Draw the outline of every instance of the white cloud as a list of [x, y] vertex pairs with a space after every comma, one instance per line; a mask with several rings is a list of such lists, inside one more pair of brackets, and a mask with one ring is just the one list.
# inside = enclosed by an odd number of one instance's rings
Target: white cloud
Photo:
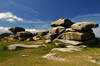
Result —
[[28, 31], [32, 33], [35, 33], [39, 31], [40, 30], [32, 29], [26, 29], [26, 31]]
[[93, 29], [96, 36], [96, 37], [100, 37], [100, 28], [95, 28], [97, 29]]
[[12, 13], [10, 12], [1, 12], [0, 15], [0, 20], [4, 20], [10, 22], [23, 21], [23, 18], [18, 17]]
[[8, 30], [9, 27], [0, 27], [0, 33], [6, 32], [10, 32]]
[[[0, 33], [7, 32], [11, 32], [7, 30], [11, 27], [0, 27]], [[27, 29], [25, 30], [33, 33], [39, 32], [38, 31], [40, 30], [34, 29]]]

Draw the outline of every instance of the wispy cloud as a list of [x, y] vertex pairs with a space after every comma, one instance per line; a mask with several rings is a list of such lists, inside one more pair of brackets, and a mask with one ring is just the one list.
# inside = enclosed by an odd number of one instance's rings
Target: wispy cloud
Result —
[[23, 18], [18, 17], [11, 12], [1, 12], [0, 15], [0, 20], [2, 20], [10, 22], [23, 21]]
[[99, 22], [100, 20], [100, 13], [96, 13], [92, 14], [89, 14], [77, 16], [73, 18], [72, 19], [72, 20], [77, 22], [78, 21], [92, 21]]
[[28, 15], [37, 16], [39, 15], [39, 12], [31, 7], [30, 7], [26, 5], [22, 5], [24, 4], [19, 2], [21, 1], [12, 0], [8, 0], [9, 4], [16, 8], [17, 8], [21, 10], [23, 11], [21, 12], [27, 12], [25, 14], [29, 13], [28, 14]]

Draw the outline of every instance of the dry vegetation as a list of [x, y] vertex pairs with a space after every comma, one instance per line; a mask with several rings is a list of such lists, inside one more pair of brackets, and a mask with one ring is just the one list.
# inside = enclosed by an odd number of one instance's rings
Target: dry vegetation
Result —
[[[12, 51], [4, 50], [3, 47], [10, 44], [20, 43], [23, 44], [45, 44], [41, 41], [37, 41], [39, 42], [33, 41], [28, 41], [30, 42], [26, 41], [15, 41], [17, 42], [13, 41], [8, 41], [10, 42], [0, 42], [0, 66], [100, 66], [99, 64], [100, 62], [100, 48], [87, 48], [87, 49], [80, 52], [68, 53], [59, 52], [55, 52], [57, 55], [58, 56], [62, 57], [66, 59], [67, 60], [63, 62], [52, 60], [48, 60], [41, 57], [49, 53], [51, 49], [55, 47], [53, 44], [47, 44], [48, 47], [44, 48], [45, 47], [33, 49], [24, 49], [18, 50], [20, 49]], [[90, 60], [95, 60], [95, 62], [91, 62]], [[92, 57], [91, 59], [88, 57]], [[54, 54], [54, 51], [53, 52]], [[95, 63], [96, 62], [98, 63]]]

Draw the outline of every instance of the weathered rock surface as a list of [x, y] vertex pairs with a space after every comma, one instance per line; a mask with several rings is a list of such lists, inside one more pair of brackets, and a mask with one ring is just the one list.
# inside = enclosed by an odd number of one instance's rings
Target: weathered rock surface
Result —
[[54, 42], [60, 44], [64, 44], [65, 46], [70, 45], [79, 45], [84, 43], [80, 41], [67, 40], [59, 39], [55, 39]]
[[42, 39], [38, 36], [35, 36], [34, 35], [33, 40], [39, 40]]
[[42, 47], [42, 45], [31, 45], [19, 44], [11, 44], [13, 45], [8, 45], [6, 48], [6, 49], [11, 50], [15, 50], [21, 48], [27, 49], [36, 48]]
[[37, 36], [43, 36], [48, 34], [50, 32], [48, 30], [45, 30], [37, 32]]
[[56, 55], [56, 53], [50, 53], [42, 57], [47, 59], [49, 60], [54, 60], [59, 61], [63, 61], [67, 60], [63, 58]]
[[77, 46], [82, 45], [91, 46], [97, 44], [97, 43], [96, 39], [84, 41], [80, 41], [70, 40], [56, 39], [54, 41], [57, 45], [61, 45], [62, 44], [64, 46], [72, 45]]
[[59, 36], [58, 37], [58, 38], [66, 40], [70, 40], [83, 41], [94, 39], [95, 37], [94, 33], [89, 32], [91, 33], [87, 32], [88, 33], [75, 32], [67, 32], [65, 33], [64, 33]]
[[64, 31], [69, 32], [75, 32], [77, 31], [72, 29], [72, 28], [68, 28]]
[[50, 39], [49, 31], [47, 30], [42, 30], [44, 31], [40, 31], [35, 34], [37, 35], [32, 38], [35, 40], [46, 40]]
[[49, 39], [44, 42], [46, 43], [51, 43], [53, 42]]
[[56, 51], [67, 52], [71, 52], [80, 51], [84, 50], [82, 49], [87, 47], [85, 46], [69, 46], [66, 48], [55, 48], [50, 51]]
[[25, 31], [25, 29], [21, 27], [14, 27], [7, 29], [15, 34], [18, 32]]
[[22, 32], [17, 32], [17, 34], [15, 34], [19, 37], [17, 38], [22, 41], [28, 39], [28, 38], [32, 38], [32, 36], [33, 36], [31, 32], [25, 31], [20, 31]]
[[80, 30], [84, 31], [87, 31], [91, 29], [91, 28], [95, 28], [98, 27], [98, 24], [94, 22], [79, 22], [74, 24], [70, 27], [74, 30], [77, 30], [82, 31]]
[[74, 23], [71, 21], [72, 20], [61, 18], [63, 19], [60, 19], [56, 21], [51, 23], [52, 28], [53, 27], [62, 26], [68, 28]]
[[50, 28], [49, 33], [53, 35], [56, 34], [60, 34], [65, 31], [65, 28], [61, 26], [56, 26], [58, 27], [54, 27]]

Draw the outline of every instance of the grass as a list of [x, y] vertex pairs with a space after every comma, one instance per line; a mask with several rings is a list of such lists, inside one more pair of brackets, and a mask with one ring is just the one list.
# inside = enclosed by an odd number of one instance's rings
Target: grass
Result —
[[[45, 44], [40, 41], [37, 42], [33, 41], [28, 42], [30, 41], [9, 41], [7, 42], [0, 42], [0, 66], [100, 66], [99, 64], [93, 63], [87, 60], [89, 59], [86, 57], [91, 56], [94, 58], [92, 59], [96, 59], [99, 63], [100, 59], [100, 48], [87, 48], [86, 50], [79, 52], [68, 53], [58, 52], [54, 52], [58, 54], [57, 55], [62, 57], [66, 59], [66, 60], [65, 62], [61, 62], [52, 60], [48, 60], [41, 57], [43, 56], [48, 53], [49, 53], [51, 49], [55, 47], [53, 44], [46, 44], [49, 46], [45, 48], [43, 47], [41, 48], [31, 49], [15, 50], [13, 51], [3, 50], [3, 47], [7, 45], [20, 43], [21, 44]], [[21, 56], [23, 55], [28, 55], [26, 56]]]

